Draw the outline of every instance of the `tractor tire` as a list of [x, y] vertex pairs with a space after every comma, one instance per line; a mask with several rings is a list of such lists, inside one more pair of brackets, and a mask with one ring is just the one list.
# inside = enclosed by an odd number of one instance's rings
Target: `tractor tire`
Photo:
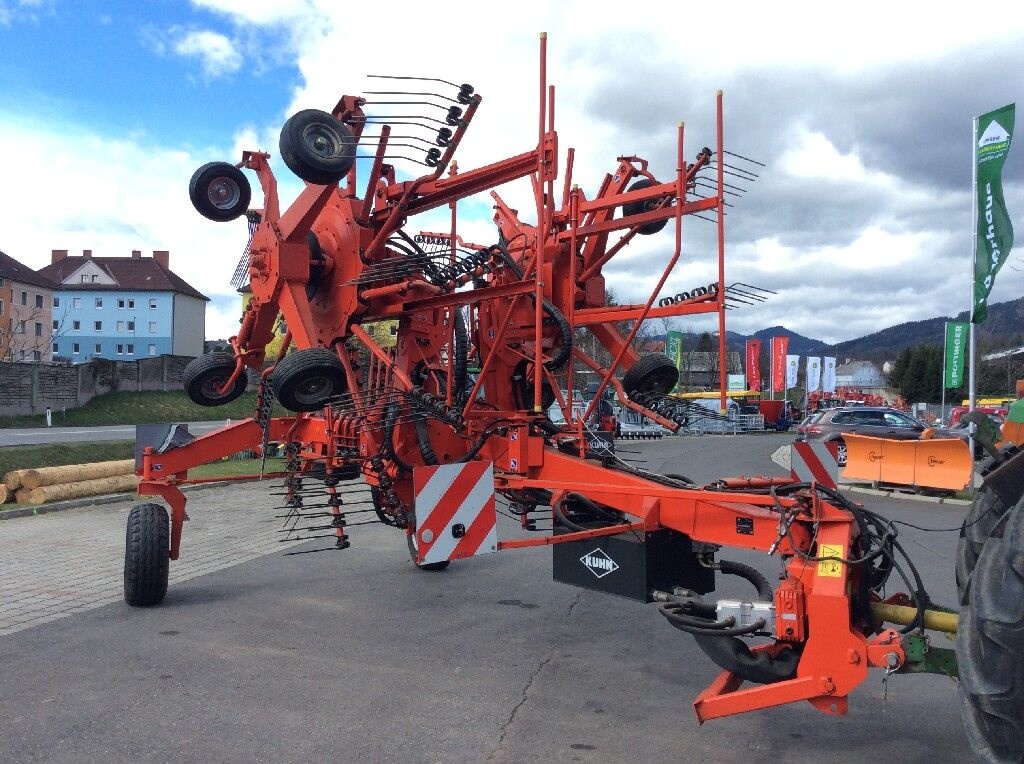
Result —
[[235, 358], [231, 353], [214, 352], [193, 359], [186, 367], [183, 373], [183, 387], [190, 400], [199, 405], [209, 407], [224, 405], [236, 399], [245, 392], [248, 380], [245, 372], [240, 375], [231, 389], [222, 394], [217, 391], [228, 380], [235, 369]]
[[278, 401], [287, 409], [294, 412], [311, 412], [319, 410], [329, 403], [332, 398], [336, 398], [347, 391], [347, 379], [344, 366], [336, 354], [325, 348], [314, 348], [293, 352], [277, 363], [268, 380]]
[[[642, 202], [636, 202], [623, 205], [622, 211], [624, 216], [634, 215], [660, 208], [661, 200], [656, 198]], [[670, 222], [666, 219], [645, 223], [637, 228], [637, 233], [641, 235], [649, 235], [660, 232]], [[627, 192], [647, 188], [658, 184], [650, 179], [644, 178], [632, 184], [627, 188]]]
[[251, 188], [248, 180], [239, 168], [225, 162], [210, 162], [198, 168], [191, 178], [189, 186], [189, 196], [194, 207], [203, 217], [216, 222], [226, 222], [238, 218], [247, 211], [251, 198]]
[[667, 394], [674, 388], [678, 381], [679, 371], [668, 357], [659, 353], [651, 353], [640, 358], [625, 374], [622, 381], [623, 387], [626, 393], [631, 396], [637, 393], [652, 394]]
[[431, 572], [442, 571], [446, 569], [450, 564], [450, 560], [438, 562], [421, 564], [416, 562], [417, 552], [415, 538], [415, 531], [407, 536], [407, 543], [411, 561], [420, 570]]
[[164, 599], [168, 588], [170, 535], [169, 521], [167, 512], [163, 505], [148, 503], [135, 505], [130, 511], [127, 524], [124, 572], [124, 598], [127, 604], [134, 607], [147, 607], [158, 604]]
[[983, 762], [1024, 762], [1024, 497], [995, 524], [979, 555], [967, 586], [966, 604], [961, 607], [956, 651], [959, 669], [962, 714], [969, 742], [977, 759]]
[[356, 151], [356, 142], [349, 128], [330, 113], [313, 109], [307, 109], [298, 112], [287, 120], [281, 130], [279, 145], [281, 158], [292, 172], [302, 180], [312, 184], [321, 185], [337, 184], [349, 171], [355, 161]]
[[956, 579], [959, 601], [964, 604], [970, 578], [983, 547], [992, 531], [1006, 511], [1005, 503], [987, 486], [983, 485], [976, 494], [962, 524], [958, 545], [956, 563]]

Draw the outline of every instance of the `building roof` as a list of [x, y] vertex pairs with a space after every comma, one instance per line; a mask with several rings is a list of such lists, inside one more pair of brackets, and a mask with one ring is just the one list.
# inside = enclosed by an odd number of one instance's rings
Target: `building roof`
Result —
[[[41, 269], [39, 273], [59, 283], [54, 288], [65, 290], [98, 291], [172, 291], [207, 301], [208, 298], [171, 271], [151, 257], [101, 257], [67, 256]], [[84, 284], [62, 284], [63, 280], [75, 272], [88, 260], [92, 261], [118, 283], [111, 285], [92, 283]]]
[[26, 266], [0, 250], [0, 277], [18, 282], [52, 290], [58, 288], [58, 285], [44, 275]]

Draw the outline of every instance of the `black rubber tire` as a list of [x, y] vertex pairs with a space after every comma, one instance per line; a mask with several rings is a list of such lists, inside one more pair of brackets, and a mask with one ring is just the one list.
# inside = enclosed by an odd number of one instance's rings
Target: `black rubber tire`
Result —
[[983, 547], [992, 531], [1006, 511], [1005, 503], [984, 484], [976, 494], [962, 524], [958, 545], [956, 563], [956, 579], [959, 601], [964, 604], [970, 578]]
[[242, 171], [233, 165], [225, 162], [210, 162], [198, 168], [191, 178], [189, 186], [189, 195], [194, 208], [203, 216], [215, 222], [227, 222], [238, 218], [248, 210], [251, 198], [251, 187], [248, 180]]
[[967, 603], [961, 608], [956, 650], [960, 677], [961, 710], [969, 742], [977, 759], [983, 762], [1024, 762], [1024, 497], [996, 523], [981, 550], [968, 584]]
[[450, 564], [450, 560], [440, 562], [420, 564], [416, 562], [416, 550], [414, 538], [415, 531], [411, 534], [407, 534], [407, 542], [410, 558], [414, 565], [420, 570], [431, 572], [442, 571], [446, 569]]
[[313, 109], [307, 109], [298, 112], [288, 119], [282, 128], [279, 143], [281, 157], [291, 171], [302, 180], [316, 185], [330, 185], [338, 183], [348, 172], [356, 158], [356, 142], [349, 128], [330, 113]]
[[[532, 411], [534, 398], [534, 383], [528, 376], [530, 361], [523, 360], [516, 367], [512, 378], [513, 392], [517, 406], [522, 410]], [[541, 404], [543, 412], [547, 412], [556, 401], [555, 393], [549, 381], [546, 377], [541, 383]]]
[[[660, 208], [659, 199], [655, 198], [644, 202], [627, 203], [622, 207], [623, 216], [630, 216]], [[637, 233], [641, 235], [649, 235], [662, 231], [669, 222], [668, 218], [662, 220], [652, 221], [638, 227]], [[644, 177], [627, 187], [627, 192], [647, 188], [659, 184]]]
[[289, 354], [276, 365], [268, 380], [278, 401], [287, 409], [294, 412], [310, 412], [319, 410], [329, 403], [330, 399], [344, 394], [347, 390], [347, 379], [342, 362], [334, 352], [324, 348], [311, 348], [297, 351]]
[[168, 589], [170, 534], [169, 520], [167, 512], [163, 505], [148, 503], [133, 506], [129, 513], [127, 525], [124, 573], [124, 598], [127, 604], [134, 607], [149, 607], [160, 603], [164, 598]]
[[678, 382], [679, 372], [673, 362], [666, 356], [660, 353], [651, 353], [640, 358], [625, 374], [622, 381], [623, 387], [627, 395], [633, 396], [638, 393], [649, 394], [668, 394]]
[[245, 392], [248, 381], [247, 374], [243, 372], [238, 378], [232, 388], [224, 394], [218, 395], [217, 391], [235, 370], [235, 359], [231, 353], [221, 352], [214, 352], [193, 359], [186, 367], [183, 373], [183, 387], [188, 397], [195, 403], [202, 406], [211, 407], [223, 405], [235, 400]]

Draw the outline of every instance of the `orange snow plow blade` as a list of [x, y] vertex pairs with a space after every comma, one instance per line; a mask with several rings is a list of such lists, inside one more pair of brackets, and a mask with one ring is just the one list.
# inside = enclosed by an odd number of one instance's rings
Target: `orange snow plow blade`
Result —
[[841, 477], [850, 480], [864, 480], [874, 483], [883, 483], [955, 491], [965, 489], [971, 477], [973, 464], [966, 441], [957, 439], [892, 440], [847, 434], [843, 436], [847, 446], [847, 462]]

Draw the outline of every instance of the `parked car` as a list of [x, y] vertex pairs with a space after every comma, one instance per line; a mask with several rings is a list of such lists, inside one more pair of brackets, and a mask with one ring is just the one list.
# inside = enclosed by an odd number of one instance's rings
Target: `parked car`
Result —
[[796, 426], [797, 440], [805, 440], [808, 426], [809, 426], [818, 420], [824, 413], [824, 411], [818, 411], [807, 416]]
[[837, 459], [840, 467], [846, 465], [846, 445], [842, 435], [849, 433], [873, 437], [892, 439], [919, 439], [927, 426], [904, 412], [888, 407], [847, 406], [826, 410], [819, 413], [817, 419], [803, 425], [805, 430], [803, 438], [809, 441], [818, 440], [835, 443], [837, 447]]

